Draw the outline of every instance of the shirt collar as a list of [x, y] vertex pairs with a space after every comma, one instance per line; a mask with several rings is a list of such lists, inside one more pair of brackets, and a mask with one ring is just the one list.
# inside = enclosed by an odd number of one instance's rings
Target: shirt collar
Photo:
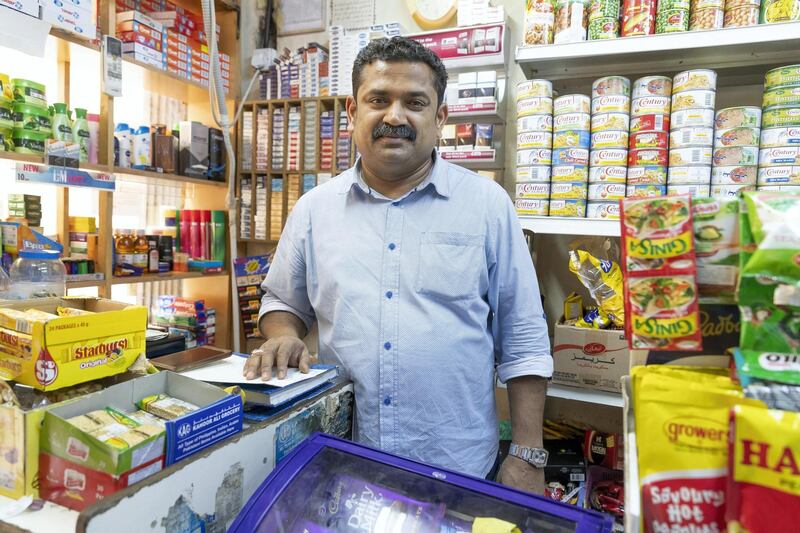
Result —
[[[433, 164], [429, 173], [424, 180], [409, 193], [424, 190], [428, 185], [432, 185], [438, 194], [445, 198], [449, 198], [450, 194], [450, 182], [448, 173], [446, 168], [449, 163], [440, 158], [436, 150], [432, 152]], [[372, 190], [367, 184], [363, 177], [361, 166], [361, 156], [359, 155], [353, 167], [344, 172], [339, 178], [341, 182], [340, 194], [346, 194], [350, 192], [354, 186], [358, 186], [362, 191], [368, 194], [372, 194]]]

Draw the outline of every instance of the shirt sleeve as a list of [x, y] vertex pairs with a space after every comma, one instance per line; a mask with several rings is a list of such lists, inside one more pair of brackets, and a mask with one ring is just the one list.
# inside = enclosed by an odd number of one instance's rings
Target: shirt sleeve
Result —
[[498, 204], [493, 234], [494, 240], [490, 253], [489, 284], [489, 302], [493, 311], [492, 324], [498, 375], [502, 384], [513, 378], [531, 375], [549, 378], [554, 372], [546, 319], [542, 305], [536, 272], [520, 225], [510, 199], [504, 193]]
[[261, 286], [264, 292], [259, 313], [259, 324], [264, 315], [273, 311], [284, 311], [292, 313], [302, 320], [309, 331], [315, 319], [314, 311], [309, 299], [307, 287], [305, 244], [307, 242], [310, 225], [309, 212], [302, 199], [295, 206], [288, 218], [269, 268], [267, 275]]

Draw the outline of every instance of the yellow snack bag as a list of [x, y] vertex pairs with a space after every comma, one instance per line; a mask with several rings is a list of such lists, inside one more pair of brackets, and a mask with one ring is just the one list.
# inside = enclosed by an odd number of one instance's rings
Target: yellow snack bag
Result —
[[622, 273], [618, 264], [612, 261], [597, 259], [588, 252], [581, 250], [570, 250], [569, 255], [569, 268], [589, 291], [591, 295], [596, 301], [600, 309], [607, 314], [615, 326], [623, 327], [625, 322], [623, 292], [623, 282]]

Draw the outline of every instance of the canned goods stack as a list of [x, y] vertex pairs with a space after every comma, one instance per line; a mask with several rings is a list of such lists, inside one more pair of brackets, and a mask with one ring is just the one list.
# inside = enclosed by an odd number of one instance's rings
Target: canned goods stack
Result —
[[690, 0], [659, 0], [657, 5], [656, 24], [656, 34], [688, 31], [690, 20], [690, 10], [691, 4]]
[[753, 26], [759, 24], [761, 0], [726, 0], [725, 4], [724, 21], [724, 27], [742, 27]]
[[552, 156], [553, 124], [553, 98], [552, 83], [547, 80], [529, 80], [517, 84], [517, 158], [516, 181], [516, 198], [515, 202], [517, 213], [524, 216], [548, 216], [550, 189]]
[[620, 0], [591, 0], [589, 7], [588, 22], [588, 40], [598, 40], [613, 39], [619, 37], [621, 6]]
[[673, 78], [671, 107], [672, 106], [667, 194], [681, 195], [686, 194], [696, 197], [708, 197], [710, 192], [714, 137], [714, 111], [716, 99], [716, 73], [711, 70], [690, 70], [679, 73]]
[[740, 192], [754, 189], [757, 177], [761, 115], [761, 109], [757, 107], [745, 107], [724, 108], [716, 113], [715, 122], [713, 163], [711, 181], [711, 196], [736, 196]]
[[691, 12], [689, 28], [692, 31], [714, 29], [722, 28], [724, 23], [724, 12], [725, 0], [691, 0]]
[[644, 197], [661, 196], [666, 194], [670, 116], [670, 97], [672, 90], [672, 79], [662, 76], [648, 76], [636, 80], [632, 87], [632, 94], [626, 195], [630, 197]]
[[631, 92], [630, 80], [620, 76], [608, 76], [597, 80], [592, 84], [589, 176], [587, 218], [619, 218], [619, 201], [625, 197], [627, 169]]
[[800, 64], [778, 68], [768, 71], [765, 76], [765, 90], [763, 96], [763, 108], [762, 127], [759, 158], [758, 183], [759, 189], [774, 190], [789, 190], [800, 193]]
[[550, 216], [561, 216], [584, 217], [586, 212], [590, 138], [590, 117], [591, 101], [588, 96], [580, 94], [569, 94], [554, 99], [552, 171], [550, 197]]

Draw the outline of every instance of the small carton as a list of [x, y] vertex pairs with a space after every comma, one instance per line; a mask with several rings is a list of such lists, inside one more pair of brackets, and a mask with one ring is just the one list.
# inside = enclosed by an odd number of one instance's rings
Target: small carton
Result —
[[619, 393], [621, 389], [620, 377], [628, 375], [630, 352], [623, 330], [601, 330], [556, 324], [553, 352], [554, 369], [552, 383]]
[[471, 151], [474, 149], [475, 141], [475, 124], [458, 124], [456, 127], [456, 150], [461, 151]]
[[209, 127], [198, 122], [186, 121], [180, 123], [179, 143], [180, 157], [180, 174], [187, 176], [201, 178], [206, 178], [209, 166]]
[[482, 71], [477, 73], [477, 82], [475, 94], [475, 103], [490, 103], [496, 101], [497, 79], [497, 71]]
[[442, 152], [455, 150], [456, 146], [456, 126], [452, 124], [448, 125], [443, 125], [442, 130], [440, 141], [439, 150]]
[[458, 75], [458, 104], [471, 104], [475, 103], [475, 94], [477, 87], [477, 80], [478, 72], [465, 72]]

